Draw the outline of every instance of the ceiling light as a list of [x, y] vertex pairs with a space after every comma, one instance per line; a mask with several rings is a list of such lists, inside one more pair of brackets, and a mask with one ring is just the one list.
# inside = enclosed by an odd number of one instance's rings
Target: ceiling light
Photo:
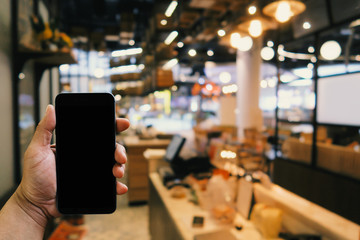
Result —
[[169, 70], [173, 68], [177, 63], [178, 65], [178, 59], [175, 58], [170, 60], [165, 64], [164, 64], [162, 68], [165, 70]]
[[134, 40], [130, 40], [129, 43], [130, 46], [132, 46], [136, 43], [135, 42]]
[[241, 51], [246, 51], [250, 50], [253, 44], [252, 38], [248, 36], [243, 37], [242, 38], [240, 34], [235, 32], [236, 33], [232, 33], [230, 37], [230, 45], [235, 48], [239, 49]]
[[165, 12], [165, 16], [167, 17], [171, 17], [171, 16], [176, 8], [178, 4], [178, 2], [176, 1], [172, 1], [169, 5]]
[[310, 53], [314, 53], [315, 52], [315, 48], [313, 46], [309, 46], [308, 49], [309, 54]]
[[279, 55], [278, 60], [282, 62], [285, 61], [285, 57], [284, 56], [280, 56]]
[[218, 33], [217, 31], [218, 36], [222, 37], [225, 36], [226, 33], [225, 30], [221, 29], [219, 31], [218, 29]]
[[320, 49], [320, 53], [323, 58], [327, 60], [333, 60], [339, 57], [341, 53], [341, 47], [337, 41], [331, 40], [332, 41], [328, 41], [323, 44]]
[[222, 83], [228, 83], [231, 81], [231, 77], [232, 78], [230, 73], [228, 72], [222, 72], [219, 74], [219, 78]]
[[249, 34], [253, 37], [259, 37], [262, 33], [264, 31], [271, 29], [275, 29], [277, 24], [273, 20], [269, 20], [268, 18], [257, 16], [259, 17], [252, 18], [247, 21], [240, 23], [237, 27], [240, 32], [249, 32]]
[[239, 42], [241, 38], [241, 35], [238, 33], [232, 33], [230, 37], [230, 44], [232, 47], [237, 48], [239, 47]]
[[195, 49], [190, 49], [188, 52], [188, 54], [192, 57], [196, 56], [197, 53]]
[[249, 14], [251, 15], [255, 14], [257, 10], [256, 6], [250, 6], [248, 9]]
[[307, 68], [311, 70], [314, 68], [314, 64], [312, 63], [308, 63]]
[[267, 44], [268, 47], [273, 47], [274, 46], [274, 42], [272, 41], [268, 41]]
[[177, 45], [180, 49], [181, 48], [184, 46], [184, 43], [182, 42], [178, 42]]
[[306, 30], [311, 28], [311, 24], [308, 22], [304, 22], [303, 24], [303, 28], [306, 29]]
[[287, 21], [292, 17], [301, 13], [306, 9], [306, 5], [300, 1], [296, 0], [278, 0], [280, 1], [275, 1], [265, 6], [263, 10], [264, 14], [265, 14], [271, 17], [275, 17], [277, 21], [282, 23]]
[[251, 49], [253, 45], [253, 41], [251, 37], [247, 36], [243, 37], [240, 40], [238, 49], [241, 51], [247, 51]]
[[176, 31], [172, 31], [174, 32], [171, 32], [165, 40], [164, 42], [166, 45], [170, 45], [173, 41], [178, 35], [178, 32]]
[[253, 37], [258, 37], [262, 34], [263, 30], [261, 21], [259, 20], [252, 20], [250, 23], [249, 30], [248, 28], [249, 34]]
[[287, 21], [293, 16], [293, 12], [291, 10], [289, 3], [285, 2], [280, 2], [277, 8], [275, 13], [275, 17], [278, 21], [282, 23]]
[[274, 48], [268, 47], [264, 47], [261, 51], [260, 53], [263, 60], [269, 61], [270, 60], [274, 57], [275, 53], [276, 52], [272, 49]]
[[160, 24], [164, 26], [167, 25], [167, 20], [166, 19], [162, 19], [160, 22]]
[[141, 54], [143, 50], [141, 49], [143, 48], [129, 48], [131, 49], [121, 50], [113, 51], [111, 54], [112, 57], [119, 57], [123, 56], [134, 55]]
[[310, 60], [312, 63], [316, 63], [317, 62], [317, 58], [314, 56], [313, 57], [312, 56]]
[[212, 50], [208, 50], [207, 53], [208, 56], [213, 56], [214, 55], [214, 51]]

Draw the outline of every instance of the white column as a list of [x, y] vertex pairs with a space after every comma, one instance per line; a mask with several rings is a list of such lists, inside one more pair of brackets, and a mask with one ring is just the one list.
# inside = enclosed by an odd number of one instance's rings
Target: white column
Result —
[[261, 58], [260, 53], [262, 45], [262, 39], [254, 39], [254, 43], [252, 49], [246, 52], [237, 51], [237, 55], [236, 64], [238, 92], [237, 93], [237, 121], [238, 135], [241, 140], [244, 136], [244, 129], [249, 128], [255, 128], [261, 131], [263, 123], [262, 112], [259, 107], [259, 92], [260, 70], [262, 61]]

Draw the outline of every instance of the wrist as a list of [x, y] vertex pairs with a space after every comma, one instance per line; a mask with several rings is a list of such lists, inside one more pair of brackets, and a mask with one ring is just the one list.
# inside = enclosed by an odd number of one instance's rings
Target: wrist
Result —
[[31, 201], [29, 199], [24, 193], [22, 189], [22, 185], [20, 183], [20, 185], [12, 197], [17, 205], [30, 221], [34, 221], [32, 222], [37, 225], [41, 228], [45, 229], [46, 225], [48, 221], [48, 218], [46, 214], [42, 208], [36, 205]]

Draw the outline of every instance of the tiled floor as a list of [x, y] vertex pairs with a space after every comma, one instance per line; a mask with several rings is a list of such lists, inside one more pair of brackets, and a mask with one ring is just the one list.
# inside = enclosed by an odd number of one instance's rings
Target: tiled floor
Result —
[[[148, 225], [148, 205], [134, 206], [129, 207], [126, 193], [125, 195], [117, 197], [118, 201], [117, 206], [117, 210], [113, 214], [105, 215], [85, 215], [85, 225], [87, 226], [88, 230], [84, 240], [115, 240], [119, 239], [124, 240], [135, 240], [139, 239], [144, 240], [150, 240]], [[126, 183], [126, 178], [122, 181]]]

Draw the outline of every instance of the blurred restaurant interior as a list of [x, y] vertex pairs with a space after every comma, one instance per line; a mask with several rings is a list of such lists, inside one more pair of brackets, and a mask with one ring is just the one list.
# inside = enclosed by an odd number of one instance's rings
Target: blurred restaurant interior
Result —
[[128, 185], [128, 193], [118, 197], [118, 209], [112, 215], [71, 215], [49, 220], [44, 239], [198, 239], [307, 239], [360, 239], [360, 0], [90, 0], [3, 0], [0, 10], [0, 70], [1, 74], [0, 101], [0, 208], [4, 205], [21, 181], [24, 154], [48, 104], [54, 104], [57, 94], [67, 92], [111, 92], [116, 100], [116, 116], [127, 118], [131, 124], [129, 129], [117, 135], [117, 141], [125, 147], [128, 159], [125, 176], [121, 181]]

